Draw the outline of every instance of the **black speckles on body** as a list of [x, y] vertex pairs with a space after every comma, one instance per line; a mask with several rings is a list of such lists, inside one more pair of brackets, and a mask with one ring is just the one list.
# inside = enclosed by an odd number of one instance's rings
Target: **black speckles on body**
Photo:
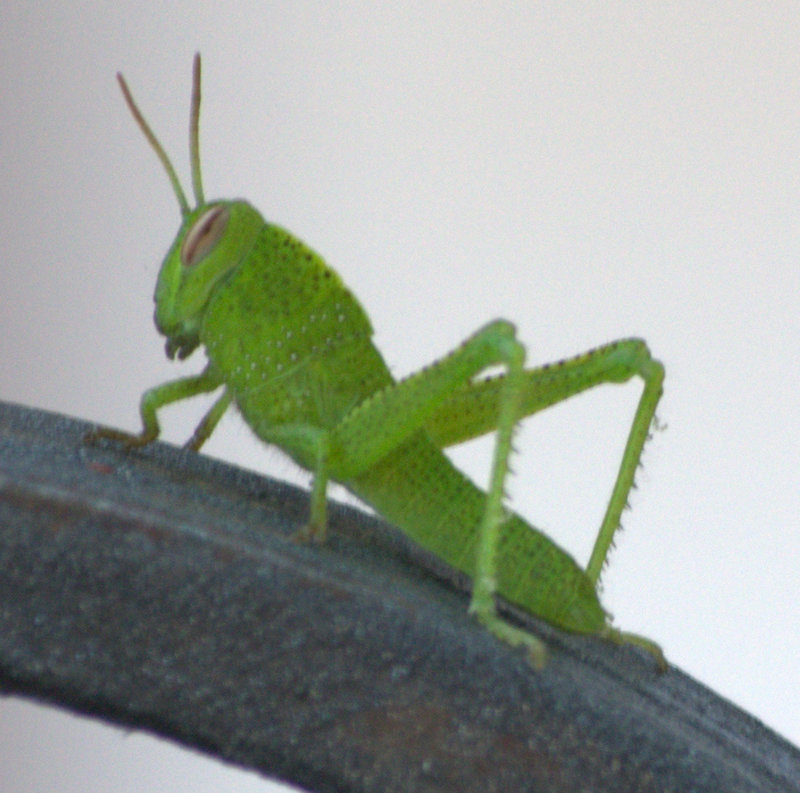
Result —
[[206, 314], [202, 333], [209, 357], [233, 391], [237, 405], [252, 428], [264, 438], [270, 428], [283, 422], [333, 426], [352, 406], [373, 391], [391, 382], [391, 377], [379, 353], [371, 343], [372, 328], [362, 307], [323, 260], [286, 232], [274, 226], [265, 226], [257, 239], [250, 256], [213, 301]]

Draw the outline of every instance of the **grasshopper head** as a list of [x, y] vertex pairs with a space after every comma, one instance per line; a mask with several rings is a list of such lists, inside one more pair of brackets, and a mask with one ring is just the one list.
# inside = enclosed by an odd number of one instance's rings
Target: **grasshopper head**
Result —
[[251, 251], [256, 236], [264, 222], [258, 212], [245, 201], [216, 201], [200, 205], [187, 215], [176, 238], [161, 267], [155, 293], [155, 322], [160, 332], [167, 337], [166, 351], [168, 358], [185, 358], [201, 343], [200, 332], [207, 305], [217, 290]]
[[215, 290], [248, 254], [263, 221], [255, 209], [244, 201], [204, 201], [199, 154], [200, 56], [196, 53], [193, 66], [193, 86], [190, 116], [190, 156], [195, 208], [190, 207], [175, 171], [166, 153], [140, 112], [121, 73], [117, 75], [125, 99], [135, 119], [166, 170], [180, 207], [183, 219], [180, 230], [161, 267], [155, 293], [155, 322], [160, 332], [167, 337], [166, 350], [168, 358], [185, 358], [201, 344], [200, 331], [205, 309]]

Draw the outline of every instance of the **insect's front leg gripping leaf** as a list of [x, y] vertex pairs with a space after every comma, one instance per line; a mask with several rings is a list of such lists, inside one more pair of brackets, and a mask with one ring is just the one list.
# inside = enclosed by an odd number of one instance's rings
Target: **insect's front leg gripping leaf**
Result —
[[[130, 447], [143, 446], [157, 439], [160, 434], [160, 425], [157, 418], [157, 411], [166, 405], [197, 395], [215, 390], [222, 383], [207, 369], [199, 375], [183, 378], [165, 383], [150, 389], [143, 394], [140, 404], [140, 413], [142, 421], [142, 431], [138, 434], [132, 434], [109, 428], [99, 428], [88, 435], [87, 440], [91, 442], [98, 439], [109, 439], [119, 441]], [[209, 417], [220, 408], [225, 395], [214, 406], [195, 432], [194, 439], [200, 438], [199, 433], [208, 429]], [[192, 448], [198, 449], [210, 434], [210, 430]], [[221, 410], [211, 426], [211, 431], [221, 416]]]

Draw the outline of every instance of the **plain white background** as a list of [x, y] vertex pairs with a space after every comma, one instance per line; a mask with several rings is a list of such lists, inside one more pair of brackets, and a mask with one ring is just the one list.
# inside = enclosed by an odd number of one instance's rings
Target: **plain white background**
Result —
[[[671, 661], [797, 743], [800, 739], [800, 579], [800, 370], [800, 7], [795, 3], [338, 3], [320, 2], [32, 3], [4, 0], [0, 16], [0, 398], [136, 430], [138, 397], [146, 387], [201, 367], [200, 354], [180, 367], [167, 361], [152, 322], [152, 293], [159, 264], [178, 227], [179, 213], [165, 176], [124, 107], [113, 73], [123, 69], [143, 110], [187, 182], [186, 131], [192, 54], [199, 48], [205, 57], [201, 150], [208, 197], [245, 197], [323, 254], [361, 299], [374, 321], [377, 343], [399, 376], [433, 360], [492, 317], [515, 320], [533, 363], [558, 359], [620, 336], [644, 336], [668, 370], [659, 419], [668, 426], [646, 448], [643, 469], [604, 581], [604, 600], [620, 625], [660, 640]], [[0, 701], [2, 791], [271, 790], [270, 784], [159, 742], [15, 700]], [[519, 435], [513, 505], [585, 562], [613, 479], [639, 388], [608, 386], [533, 418]], [[279, 477], [306, 482], [280, 454], [255, 444], [241, 420], [226, 418], [206, 452]], [[184, 441], [205, 404], [176, 407], [164, 415], [167, 440]], [[458, 462], [484, 481], [490, 446], [482, 442], [460, 452]]]

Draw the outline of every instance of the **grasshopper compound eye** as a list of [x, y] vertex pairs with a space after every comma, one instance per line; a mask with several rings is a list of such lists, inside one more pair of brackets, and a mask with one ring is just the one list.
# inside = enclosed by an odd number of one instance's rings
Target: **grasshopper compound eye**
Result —
[[181, 247], [180, 257], [183, 267], [193, 267], [212, 251], [223, 235], [227, 226], [230, 215], [230, 209], [224, 205], [218, 205], [210, 208], [201, 215], [187, 233]]

